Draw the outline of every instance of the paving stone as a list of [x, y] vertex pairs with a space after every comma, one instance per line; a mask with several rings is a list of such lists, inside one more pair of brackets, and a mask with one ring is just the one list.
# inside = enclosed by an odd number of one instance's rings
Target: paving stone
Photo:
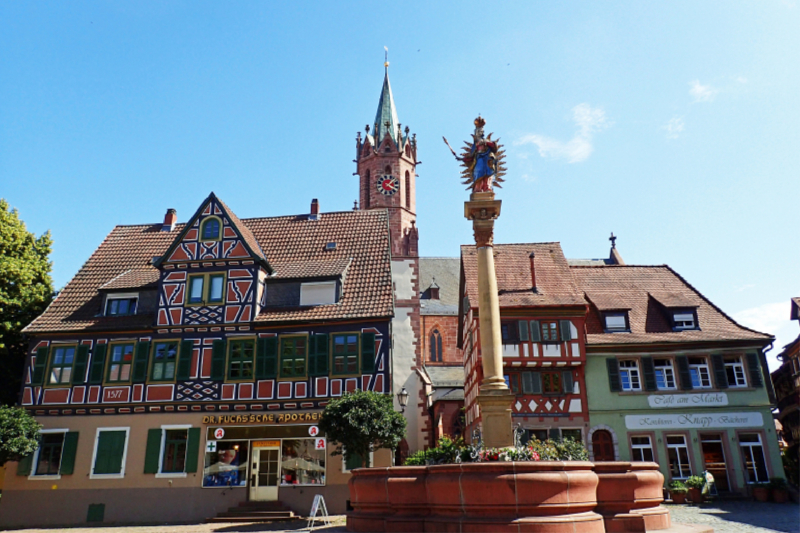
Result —
[[713, 526], [715, 533], [800, 533], [800, 507], [793, 503], [778, 504], [774, 503], [762, 503], [750, 501], [726, 501], [703, 504], [699, 506], [691, 505], [666, 505], [670, 510], [672, 522], [678, 524], [687, 523]]

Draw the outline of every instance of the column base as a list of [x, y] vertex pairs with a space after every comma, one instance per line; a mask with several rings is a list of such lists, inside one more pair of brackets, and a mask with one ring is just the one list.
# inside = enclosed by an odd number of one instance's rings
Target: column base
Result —
[[510, 390], [485, 390], [481, 389], [476, 399], [479, 405], [482, 423], [482, 441], [485, 448], [502, 448], [514, 446], [514, 440], [511, 415], [512, 411], [512, 406], [515, 396]]

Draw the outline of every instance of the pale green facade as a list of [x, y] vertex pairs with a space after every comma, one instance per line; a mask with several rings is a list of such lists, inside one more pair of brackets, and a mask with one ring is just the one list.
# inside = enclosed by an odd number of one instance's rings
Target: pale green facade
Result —
[[[604, 348], [603, 353], [588, 354], [586, 372], [590, 428], [587, 440], [594, 460], [610, 447], [602, 443], [606, 435], [594, 434], [602, 429], [611, 434], [615, 459], [624, 461], [649, 459], [646, 447], [649, 440], [653, 460], [659, 463], [667, 484], [672, 479], [684, 479], [687, 474], [698, 475], [707, 470], [714, 473], [720, 493], [747, 494], [754, 478], [761, 482], [765, 474], [770, 479], [785, 477], [781, 461], [768, 390], [769, 372], [760, 371], [763, 377], [761, 386], [747, 374], [747, 385], [740, 388], [717, 388], [712, 378], [710, 388], [681, 390], [676, 370], [674, 389], [646, 391], [643, 375], [640, 380], [641, 391], [612, 391], [608, 358], [637, 362], [641, 374], [643, 356], [674, 361], [676, 357], [688, 352], [633, 353], [629, 347], [619, 354]], [[702, 356], [717, 354], [746, 356], [744, 349], [702, 351]], [[759, 446], [763, 454], [763, 465], [758, 452]], [[680, 449], [681, 440], [685, 443], [685, 452]]]

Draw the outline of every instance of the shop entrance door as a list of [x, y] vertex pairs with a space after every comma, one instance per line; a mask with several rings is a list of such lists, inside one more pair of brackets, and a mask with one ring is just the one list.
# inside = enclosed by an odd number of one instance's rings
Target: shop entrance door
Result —
[[700, 435], [705, 470], [711, 473], [714, 477], [714, 481], [717, 491], [722, 492], [729, 492], [730, 488], [724, 450], [720, 434], [708, 435]]
[[250, 501], [276, 501], [278, 498], [278, 487], [280, 476], [280, 448], [276, 442], [275, 445], [253, 448], [251, 463], [250, 488]]

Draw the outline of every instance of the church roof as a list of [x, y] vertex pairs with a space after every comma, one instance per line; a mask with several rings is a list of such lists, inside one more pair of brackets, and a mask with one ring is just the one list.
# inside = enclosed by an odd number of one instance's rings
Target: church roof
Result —
[[[374, 129], [373, 133], [376, 147], [381, 143], [387, 131], [396, 143], [400, 142], [397, 131], [399, 122], [392, 94], [387, 67], [385, 75], [377, 111], [376, 113]], [[389, 124], [387, 129], [386, 123]]]
[[[432, 257], [419, 257], [419, 264], [420, 315], [458, 315], [458, 310], [460, 263], [459, 258]], [[439, 299], [431, 299], [430, 288], [435, 284], [439, 289]]]

